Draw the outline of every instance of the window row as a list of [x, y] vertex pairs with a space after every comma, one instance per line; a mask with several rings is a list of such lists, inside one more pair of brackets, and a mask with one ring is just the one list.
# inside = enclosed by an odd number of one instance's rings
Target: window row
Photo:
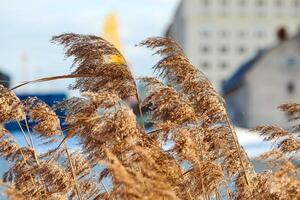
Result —
[[[220, 54], [225, 54], [230, 52], [231, 50], [232, 52], [232, 46], [226, 45], [222, 45], [218, 47], [217, 50]], [[211, 46], [207, 45], [201, 45], [199, 49], [199, 51], [203, 54], [208, 54], [212, 52], [213, 50], [213, 48]], [[235, 47], [236, 52], [240, 54], [243, 54], [248, 52], [249, 48], [245, 47], [247, 46], [240, 45], [242, 46]]]
[[292, 18], [300, 16], [300, 7], [292, 7], [294, 8], [289, 8], [286, 10], [281, 10], [283, 9], [277, 10], [276, 10], [256, 9], [255, 11], [251, 11], [239, 10], [238, 11], [232, 10], [228, 10], [222, 9], [224, 10], [214, 12], [208, 9], [207, 9], [198, 13], [202, 16], [200, 17], [210, 17], [214, 16], [223, 17], [239, 17], [246, 18], [250, 17], [263, 18], [273, 18], [292, 17]]
[[268, 33], [265, 31], [259, 28], [256, 29], [258, 30], [252, 33], [251, 33], [247, 31], [243, 30], [238, 31], [235, 33], [232, 32], [227, 30], [221, 30], [215, 33], [212, 31], [208, 28], [203, 27], [203, 28], [200, 29], [200, 36], [204, 37], [208, 37], [207, 38], [212, 36], [215, 34], [219, 37], [224, 38], [230, 37], [231, 35], [235, 36], [233, 37], [244, 38], [248, 36], [252, 35], [258, 38], [262, 38], [267, 36]]
[[[200, 68], [209, 69], [215, 64], [210, 63], [212, 62], [206, 61], [204, 61], [199, 64]], [[220, 62], [217, 64], [218, 68], [223, 69], [228, 69], [230, 67], [228, 62], [224, 61], [223, 61], [221, 62]]]
[[[228, 0], [219, 0], [218, 3], [220, 5], [223, 7], [226, 7], [235, 3], [237, 5], [240, 7], [244, 7], [248, 6], [252, 4], [256, 7], [261, 7], [270, 6], [272, 5], [279, 8], [286, 5], [289, 5], [293, 7], [300, 7], [300, 0], [293, 0], [289, 1], [285, 0], [274, 0], [270, 1], [266, 0], [236, 0], [232, 1]], [[211, 0], [202, 0], [200, 2], [202, 6], [207, 7], [213, 4], [213, 1]]]

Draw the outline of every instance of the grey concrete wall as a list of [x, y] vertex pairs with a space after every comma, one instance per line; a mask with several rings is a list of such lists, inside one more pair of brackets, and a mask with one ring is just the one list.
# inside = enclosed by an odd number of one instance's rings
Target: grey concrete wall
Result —
[[[300, 36], [299, 36], [285, 42], [269, 51], [252, 69], [246, 76], [246, 83], [249, 90], [249, 102], [248, 107], [249, 113], [249, 119], [248, 126], [253, 127], [262, 124], [277, 124], [283, 126], [287, 126], [287, 116], [276, 109], [278, 105], [291, 102], [300, 102]], [[294, 90], [291, 94], [288, 90], [288, 84], [294, 84]]]

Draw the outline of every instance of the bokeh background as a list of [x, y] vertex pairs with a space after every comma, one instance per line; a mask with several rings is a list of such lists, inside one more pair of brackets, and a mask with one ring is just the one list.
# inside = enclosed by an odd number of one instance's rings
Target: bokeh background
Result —
[[[180, 43], [193, 64], [204, 72], [227, 101], [229, 113], [236, 126], [240, 141], [252, 158], [269, 149], [271, 144], [262, 141], [260, 137], [253, 133], [249, 133], [248, 129], [260, 124], [276, 124], [286, 127], [290, 126], [286, 116], [275, 109], [281, 103], [300, 102], [300, 0], [146, 0], [46, 0], [0, 0], [0, 64], [1, 82], [10, 87], [26, 81], [47, 76], [69, 74], [72, 60], [64, 58], [62, 47], [50, 43], [51, 36], [69, 32], [102, 36], [116, 44], [125, 55], [135, 76], [148, 75], [153, 75], [151, 67], [155, 64], [158, 58], [151, 55], [151, 51], [134, 46], [149, 36], [167, 36], [172, 37]], [[28, 85], [16, 90], [18, 97], [37, 96], [49, 103], [77, 94], [68, 90], [67, 86], [72, 80], [55, 81]]]
[[[91, 0], [87, 1], [79, 0], [66, 0], [62, 1], [52, 0], [41, 1], [37, 0], [20, 1], [16, 0], [0, 0], [0, 26], [1, 24], [0, 39], [1, 43], [0, 48], [0, 70], [10, 76], [11, 80], [11, 85], [45, 76], [49, 76], [69, 73], [70, 69], [71, 60], [64, 60], [63, 52], [61, 47], [49, 42], [52, 36], [67, 32], [72, 32], [86, 34], [91, 34], [101, 36], [104, 34], [104, 27], [107, 22], [110, 15], [115, 15], [118, 30], [123, 50], [136, 76], [143, 75], [149, 75], [152, 73], [151, 68], [155, 61], [150, 55], [150, 52], [142, 48], [137, 48], [133, 46], [149, 36], [155, 36], [164, 35], [166, 28], [171, 21], [175, 10], [178, 5], [179, 0], [131, 0], [127, 1], [117, 0]], [[58, 81], [53, 88], [53, 83], [44, 83], [37, 85], [33, 85], [22, 88], [22, 91], [56, 92], [61, 91], [66, 92], [66, 81]]]

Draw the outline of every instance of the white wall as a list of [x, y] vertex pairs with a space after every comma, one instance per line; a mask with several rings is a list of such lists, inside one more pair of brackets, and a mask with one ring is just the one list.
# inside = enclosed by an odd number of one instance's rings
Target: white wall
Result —
[[[287, 126], [287, 117], [281, 112], [276, 109], [280, 104], [292, 102], [296, 103], [300, 101], [300, 35], [290, 40], [285, 42], [281, 45], [274, 48], [270, 51], [253, 67], [251, 71], [247, 73], [246, 80], [247, 87], [249, 88], [249, 102], [248, 108], [249, 114], [249, 126], [252, 127], [262, 124], [275, 124], [283, 126]], [[294, 93], [289, 93], [287, 88], [289, 83], [294, 83]]]
[[[182, 7], [178, 13], [181, 17], [174, 16], [173, 32], [174, 38], [179, 40], [183, 46], [186, 53], [194, 65], [200, 67], [213, 83], [218, 91], [221, 87], [222, 81], [226, 79], [245, 61], [254, 55], [258, 49], [270, 47], [276, 43], [276, 31], [280, 26], [284, 25], [290, 33], [294, 33], [298, 30], [300, 25], [300, 0], [296, 0], [299, 4], [295, 5], [295, 0], [282, 0], [279, 6], [275, 0], [183, 0]], [[260, 6], [258, 2], [264, 2]], [[244, 1], [244, 5], [239, 4]], [[221, 51], [225, 48], [225, 52]]]

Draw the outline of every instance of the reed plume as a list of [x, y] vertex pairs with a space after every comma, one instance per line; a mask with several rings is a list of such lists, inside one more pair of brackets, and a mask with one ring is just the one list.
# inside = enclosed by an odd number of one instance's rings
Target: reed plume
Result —
[[158, 37], [154, 38], [149, 38], [139, 44], [152, 49], [157, 49], [156, 53], [164, 57], [152, 68], [157, 72], [159, 76], [163, 78], [171, 85], [183, 92], [190, 101], [195, 109], [196, 113], [204, 117], [208, 117], [207, 122], [211, 121], [220, 120], [225, 118], [226, 114], [221, 97], [216, 93], [209, 81], [203, 73], [192, 65], [188, 60], [180, 46], [173, 40], [168, 38], [161, 38]]
[[291, 131], [277, 126], [275, 125], [267, 125], [259, 126], [251, 130], [253, 131], [260, 132], [260, 135], [262, 135], [266, 141], [273, 141], [275, 145], [274, 146], [273, 151], [278, 151], [283, 155], [287, 155], [292, 156], [299, 152], [300, 148], [300, 144], [299, 133], [298, 127], [300, 126], [299, 120], [300, 112], [300, 108], [299, 104], [294, 103], [290, 103], [288, 104], [284, 104], [279, 106], [278, 108], [289, 116], [290, 121], [296, 122], [296, 125], [291, 126]]
[[21, 102], [15, 94], [11, 91], [0, 84], [0, 109], [1, 113], [0, 118], [0, 123], [2, 123], [12, 121], [19, 121], [24, 119], [25, 117], [25, 113], [24, 108]]
[[[174, 147], [169, 150], [171, 156], [180, 163], [186, 161], [190, 163], [193, 170], [189, 170], [183, 174], [182, 181], [177, 185], [178, 189], [178, 196], [183, 198], [186, 196], [201, 196], [205, 198], [209, 196], [219, 195], [219, 190], [220, 185], [226, 186], [225, 173], [219, 164], [219, 160], [222, 156], [221, 152], [220, 140], [215, 140], [216, 136], [214, 133], [221, 133], [221, 128], [214, 128], [210, 127], [211, 131], [204, 125], [203, 119], [196, 114], [194, 109], [189, 102], [183, 95], [179, 95], [177, 91], [171, 87], [165, 85], [155, 78], [141, 78], [140, 80], [145, 83], [149, 95], [144, 100], [141, 107], [150, 114], [150, 122], [154, 123], [156, 130], [152, 132], [153, 137], [160, 143], [163, 143], [169, 140], [175, 142]], [[233, 169], [236, 174], [238, 169], [231, 167], [227, 169]], [[209, 169], [213, 170], [210, 173], [204, 172]], [[240, 163], [234, 163], [236, 167]], [[190, 188], [188, 194], [186, 188]], [[216, 166], [214, 171], [212, 166]], [[207, 173], [204, 178], [204, 173]]]
[[42, 190], [40, 185], [35, 183], [34, 176], [29, 171], [35, 167], [34, 150], [27, 147], [23, 148], [18, 145], [13, 135], [6, 130], [5, 128], [1, 127], [1, 155], [9, 161], [13, 163], [10, 169], [5, 173], [3, 177], [5, 182], [13, 182], [12, 187], [20, 194], [25, 197], [29, 194], [32, 195]]
[[164, 85], [158, 80], [154, 78], [143, 78], [139, 79], [146, 85], [147, 90], [150, 94], [142, 103], [142, 109], [148, 112], [151, 118], [148, 121], [155, 124], [156, 128], [160, 128], [169, 129], [175, 126], [177, 126], [189, 121], [195, 121], [196, 117], [194, 110], [190, 104], [186, 101], [180, 97], [176, 91], [172, 88]]
[[[234, 128], [226, 112], [224, 100], [219, 96], [203, 73], [189, 62], [182, 49], [175, 41], [168, 38], [149, 38], [140, 44], [155, 50], [162, 58], [153, 68], [158, 74], [158, 78], [148, 77], [139, 78], [140, 83], [145, 84], [145, 99], [139, 99], [135, 80], [123, 56], [112, 44], [97, 36], [68, 33], [53, 37], [52, 41], [64, 45], [66, 56], [74, 58], [72, 72], [68, 75], [43, 78], [27, 82], [16, 87], [20, 87], [27, 84], [66, 78], [75, 78], [75, 82], [69, 88], [79, 90], [79, 96], [70, 98], [58, 103], [52, 108], [37, 98], [30, 98], [21, 102], [12, 91], [0, 85], [0, 155], [12, 163], [3, 178], [6, 195], [13, 199], [130, 199], [217, 199], [299, 199], [299, 168], [293, 161], [299, 150], [299, 124], [295, 125], [289, 130], [274, 126], [261, 126], [256, 128], [266, 140], [275, 142], [274, 148], [262, 157], [267, 160], [276, 163], [271, 171], [256, 173], [244, 149], [239, 145]], [[55, 144], [58, 137], [62, 138], [57, 147], [41, 154], [35, 150], [30, 130], [43, 139]], [[25, 147], [19, 146], [15, 138], [2, 124], [17, 121], [27, 143]], [[285, 104], [278, 108], [286, 112], [292, 121], [297, 123], [300, 117], [300, 104]], [[75, 136], [79, 142], [79, 149], [70, 151], [66, 141]], [[66, 115], [64, 122], [66, 128], [62, 129], [55, 110], [63, 110]], [[152, 125], [149, 130], [138, 122], [138, 117], [144, 114], [145, 122]], [[136, 114], [128, 101], [134, 98], [139, 109]], [[27, 132], [23, 130], [20, 121], [25, 123]], [[32, 123], [28, 125], [26, 115]]]
[[[202, 120], [202, 127], [208, 129], [212, 126], [223, 126], [228, 127], [228, 134], [222, 136], [224, 140], [222, 142], [228, 144], [226, 149], [222, 150], [226, 160], [230, 159], [233, 164], [234, 162], [237, 169], [234, 174], [239, 173], [243, 173], [243, 177], [244, 177], [250, 190], [252, 189], [249, 180], [249, 176], [254, 172], [247, 158], [247, 155], [239, 145], [235, 131], [226, 112], [224, 101], [213, 88], [210, 82], [203, 73], [191, 64], [178, 44], [174, 41], [172, 39], [156, 37], [157, 38], [149, 38], [139, 44], [152, 49], [157, 49], [156, 53], [161, 55], [162, 59], [153, 67], [158, 74], [158, 76], [162, 78], [171, 86], [187, 98], [197, 114], [198, 120]], [[235, 162], [238, 158], [239, 163]], [[232, 151], [228, 153], [229, 148]], [[223, 135], [222, 131], [219, 135]], [[235, 152], [232, 152], [233, 148]]]
[[[142, 168], [142, 172], [136, 172], [124, 167], [116, 157], [108, 151], [106, 152], [108, 159], [108, 168], [112, 171], [113, 175], [113, 182], [118, 187], [112, 191], [112, 197], [119, 199], [159, 199], [161, 198], [170, 200], [174, 200], [178, 199], [170, 186], [164, 182], [162, 177], [161, 177], [150, 169]], [[147, 165], [142, 166], [147, 168]], [[149, 160], [142, 160], [147, 162]]]
[[[273, 167], [273, 171], [265, 172], [267, 173], [258, 174], [254, 177], [253, 182], [256, 186], [256, 196], [260, 198], [287, 199], [300, 199], [300, 192], [299, 167], [296, 160], [300, 149], [300, 143], [298, 130], [299, 124], [297, 124], [291, 127], [292, 132], [286, 129], [279, 127], [275, 125], [265, 125], [256, 127], [251, 131], [260, 132], [261, 137], [262, 135], [266, 141], [270, 141], [274, 142], [272, 150], [260, 156], [260, 159], [263, 159], [269, 162]], [[296, 121], [296, 123], [299, 123], [299, 115], [300, 113], [299, 104], [293, 103], [285, 104], [278, 107], [281, 111], [286, 113], [289, 117], [291, 121]]]
[[58, 117], [54, 111], [46, 104], [40, 100], [35, 97], [31, 97], [24, 101], [24, 103], [23, 103], [25, 107], [29, 117], [32, 121], [36, 122], [36, 124], [32, 126], [32, 129], [40, 135], [40, 136], [45, 138], [60, 134], [61, 130], [60, 125], [60, 121]]
[[11, 134], [9, 134], [8, 130], [6, 130], [0, 123], [0, 156], [5, 157], [7, 159], [13, 155], [13, 154], [19, 150], [19, 147], [14, 140], [14, 138], [12, 138]]
[[[134, 79], [124, 58], [120, 52], [109, 42], [99, 37], [91, 35], [83, 35], [71, 33], [67, 33], [52, 38], [52, 41], [63, 45], [66, 49], [66, 56], [68, 57], [75, 56], [73, 66], [77, 68], [72, 73], [72, 75], [78, 75], [76, 82], [69, 88], [74, 89], [78, 89], [82, 92], [91, 92], [100, 93], [105, 91], [115, 93], [122, 99], [132, 96], [136, 96], [137, 94], [135, 83]], [[80, 78], [81, 74], [85, 77]]]

